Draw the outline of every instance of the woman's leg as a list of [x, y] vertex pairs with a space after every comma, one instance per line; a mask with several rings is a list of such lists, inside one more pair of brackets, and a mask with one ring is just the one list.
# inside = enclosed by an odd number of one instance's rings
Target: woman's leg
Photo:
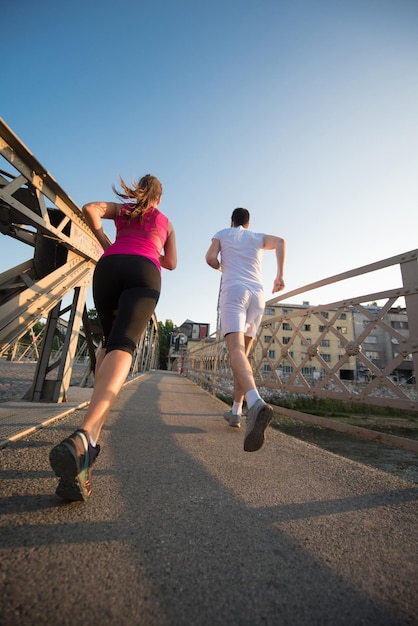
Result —
[[94, 372], [95, 380], [97, 376], [104, 358], [106, 355], [106, 350], [105, 348], [101, 348], [96, 360], [95, 373]]
[[130, 353], [120, 350], [113, 350], [105, 355], [97, 371], [95, 380], [93, 393], [83, 423], [82, 427], [89, 435], [94, 444], [98, 441], [103, 424], [110, 409], [117, 397], [128, 375], [132, 362], [132, 357]]
[[97, 443], [103, 424], [129, 373], [135, 348], [154, 310], [158, 298], [161, 279], [159, 272], [155, 265], [145, 259], [123, 256], [101, 259], [96, 268], [93, 284], [93, 289], [97, 311], [100, 317], [106, 348], [101, 350], [97, 360], [95, 382], [91, 399], [82, 427], [53, 448], [50, 453], [50, 462], [55, 474], [61, 479], [55, 493], [66, 500], [87, 500], [91, 493], [90, 475], [92, 467], [101, 448]]

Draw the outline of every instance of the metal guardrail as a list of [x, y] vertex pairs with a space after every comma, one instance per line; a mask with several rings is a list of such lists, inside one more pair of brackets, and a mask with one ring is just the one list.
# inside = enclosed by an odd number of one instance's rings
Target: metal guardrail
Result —
[[[265, 314], [250, 356], [256, 382], [264, 397], [305, 396], [309, 398], [328, 398], [351, 403], [418, 411], [418, 398], [415, 374], [418, 370], [418, 250], [414, 250], [378, 262], [323, 279], [278, 296], [266, 302]], [[226, 345], [219, 331], [205, 340], [189, 346], [184, 361], [184, 374], [212, 393], [232, 395], [233, 379]], [[394, 266], [399, 266], [402, 283], [394, 289], [357, 295], [346, 300], [325, 303], [317, 306], [289, 304], [291, 299], [354, 277], [369, 277], [372, 283], [371, 273]], [[377, 360], [372, 339], [383, 341], [387, 353], [382, 361]], [[394, 374], [402, 365], [409, 367], [409, 382], [400, 382], [394, 379]], [[325, 354], [322, 345], [335, 345], [333, 358]], [[287, 410], [300, 420], [303, 414]], [[398, 319], [407, 320], [407, 324], [400, 323]], [[367, 376], [360, 376], [359, 372], [367, 372]], [[380, 305], [369, 305], [378, 300]]]

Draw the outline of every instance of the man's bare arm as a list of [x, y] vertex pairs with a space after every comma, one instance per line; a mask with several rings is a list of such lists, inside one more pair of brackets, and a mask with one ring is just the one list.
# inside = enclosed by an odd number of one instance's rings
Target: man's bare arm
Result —
[[285, 289], [284, 274], [284, 270], [286, 259], [286, 241], [279, 237], [271, 235], [264, 235], [264, 249], [269, 250], [275, 250], [276, 254], [277, 268], [277, 273], [273, 285], [272, 294]]
[[221, 266], [219, 261], [218, 256], [220, 252], [220, 241], [217, 239], [212, 239], [212, 242], [206, 254], [206, 261], [209, 266], [217, 270], [221, 270]]

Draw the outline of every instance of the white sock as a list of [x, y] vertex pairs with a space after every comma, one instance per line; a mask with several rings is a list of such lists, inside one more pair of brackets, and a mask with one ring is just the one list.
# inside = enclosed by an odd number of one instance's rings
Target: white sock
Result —
[[257, 401], [257, 400], [261, 399], [261, 397], [257, 389], [256, 389], [248, 391], [245, 395], [246, 400], [249, 410]]
[[95, 443], [91, 436], [89, 436], [89, 440], [91, 445], [94, 447], [97, 445]]
[[242, 413], [242, 402], [234, 402], [232, 408], [232, 413], [235, 415], [241, 415]]

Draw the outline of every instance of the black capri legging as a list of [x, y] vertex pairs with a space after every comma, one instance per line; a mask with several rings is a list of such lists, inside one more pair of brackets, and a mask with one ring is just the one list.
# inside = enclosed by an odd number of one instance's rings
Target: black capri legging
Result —
[[93, 281], [93, 296], [97, 312], [102, 326], [103, 336], [103, 346], [109, 352], [116, 349], [126, 351], [133, 355], [135, 348], [153, 313], [159, 298], [161, 287], [161, 274], [155, 264], [147, 258], [136, 255], [110, 255], [100, 259], [94, 272]]

